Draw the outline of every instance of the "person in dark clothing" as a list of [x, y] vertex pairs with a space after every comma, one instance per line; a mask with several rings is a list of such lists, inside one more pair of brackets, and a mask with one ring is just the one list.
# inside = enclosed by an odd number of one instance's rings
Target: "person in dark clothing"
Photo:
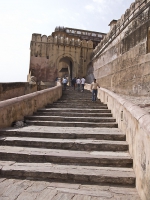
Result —
[[76, 82], [76, 78], [75, 76], [73, 80], [72, 78], [72, 85], [74, 88], [75, 91]]

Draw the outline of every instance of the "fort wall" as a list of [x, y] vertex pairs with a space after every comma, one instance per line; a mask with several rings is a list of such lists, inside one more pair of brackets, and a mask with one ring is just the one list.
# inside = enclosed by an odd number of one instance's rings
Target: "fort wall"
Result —
[[24, 116], [31, 115], [35, 112], [37, 111], [37, 109], [45, 107], [48, 103], [50, 104], [59, 99], [62, 95], [62, 86], [57, 86], [55, 87], [43, 90], [15, 98], [10, 99], [3, 101], [0, 102], [0, 128], [9, 127], [11, 126], [13, 122], [21, 120], [24, 120]]
[[115, 92], [130, 95], [134, 95], [138, 96], [145, 95], [150, 95], [150, 32], [150, 0], [137, 0], [131, 4], [130, 8], [126, 10], [125, 14], [121, 16], [121, 17], [104, 38], [94, 50], [91, 60], [92, 60], [92, 65], [88, 66], [87, 73], [87, 79], [90, 83], [91, 79], [90, 78], [94, 73], [94, 76], [100, 84], [103, 87]]
[[9, 99], [20, 96], [24, 95], [37, 91], [37, 85], [30, 84], [27, 82], [16, 82], [11, 83], [0, 83], [0, 101], [5, 101], [3, 100]]
[[[87, 71], [86, 67], [88, 62], [90, 62], [90, 58], [93, 50], [93, 42], [91, 41], [82, 40], [78, 39], [70, 38], [63, 36], [42, 36], [39, 34], [33, 34], [32, 37], [31, 46], [30, 67], [29, 72], [31, 72], [31, 75], [36, 77], [38, 82], [42, 81], [43, 82], [47, 84], [48, 82], [51, 86], [52, 85], [57, 77], [61, 75], [59, 72], [63, 67], [70, 68], [70, 61], [72, 64], [72, 72], [71, 77], [80, 76], [85, 76]], [[61, 60], [64, 64], [62, 65], [60, 64]], [[62, 59], [66, 59], [66, 61], [64, 60]]]

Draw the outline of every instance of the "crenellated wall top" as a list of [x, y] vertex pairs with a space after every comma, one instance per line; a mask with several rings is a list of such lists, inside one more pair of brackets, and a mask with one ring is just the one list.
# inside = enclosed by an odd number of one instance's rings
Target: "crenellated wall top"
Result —
[[83, 40], [72, 38], [65, 37], [61, 36], [57, 36], [53, 37], [52, 35], [48, 36], [35, 33], [33, 35], [32, 33], [32, 38], [31, 42], [39, 43], [52, 44], [61, 45], [70, 46], [74, 46], [86, 48], [93, 48], [93, 42], [89, 40], [90, 41]]
[[[93, 59], [97, 57], [101, 52], [103, 52], [106, 47], [124, 30], [124, 37], [128, 36], [131, 32], [133, 30], [134, 30], [140, 26], [144, 21], [144, 20], [148, 20], [150, 11], [150, 0], [135, 0], [130, 6], [130, 8], [125, 11], [125, 12], [113, 27], [103, 39], [96, 47], [93, 52], [93, 56], [92, 57]], [[140, 17], [140, 13], [145, 11], [146, 12], [144, 17], [143, 15]], [[130, 23], [130, 26], [129, 26], [126, 31], [125, 29]], [[138, 15], [139, 17], [137, 17]]]

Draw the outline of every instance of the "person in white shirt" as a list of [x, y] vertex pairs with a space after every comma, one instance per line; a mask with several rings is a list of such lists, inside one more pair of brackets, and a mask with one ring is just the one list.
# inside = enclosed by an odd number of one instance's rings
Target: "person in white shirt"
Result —
[[93, 83], [92, 81], [91, 87], [92, 93], [92, 100], [93, 102], [96, 101], [97, 95], [97, 88], [100, 88], [99, 84], [95, 81], [97, 80], [95, 78]]
[[64, 87], [64, 90], [66, 90], [67, 81], [66, 77], [64, 77], [62, 82]]
[[81, 81], [79, 77], [78, 77], [76, 81], [77, 87], [78, 87], [78, 91], [80, 91], [80, 87]]
[[84, 92], [84, 89], [85, 79], [86, 78], [82, 77], [81, 81], [81, 85], [82, 89], [81, 87], [81, 92]]

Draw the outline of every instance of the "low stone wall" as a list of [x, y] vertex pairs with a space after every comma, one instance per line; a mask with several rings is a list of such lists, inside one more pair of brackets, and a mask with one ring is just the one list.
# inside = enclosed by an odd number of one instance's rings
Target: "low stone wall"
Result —
[[[114, 119], [115, 117], [118, 124], [118, 126], [126, 135], [126, 139], [129, 145], [129, 151], [133, 159], [133, 165], [134, 171], [136, 175], [136, 187], [142, 200], [148, 200], [150, 197], [150, 114], [142, 109], [140, 107], [133, 104], [114, 93], [106, 89], [102, 88], [101, 87], [98, 91], [98, 97], [102, 102], [107, 104], [109, 109], [111, 109]], [[90, 90], [90, 85], [86, 83], [85, 88], [86, 89]]]
[[38, 91], [37, 90], [37, 85], [33, 85], [28, 83], [29, 82], [14, 82], [10, 83], [0, 83], [0, 101], [4, 101], [3, 100], [9, 99], [20, 96], [34, 92]]
[[0, 128], [8, 127], [12, 125], [12, 122], [25, 119], [24, 118], [24, 116], [31, 115], [38, 109], [44, 107], [49, 103], [52, 103], [57, 100], [62, 96], [62, 86], [55, 86], [55, 87], [47, 89], [29, 94], [22, 96], [14, 98], [0, 102]]

